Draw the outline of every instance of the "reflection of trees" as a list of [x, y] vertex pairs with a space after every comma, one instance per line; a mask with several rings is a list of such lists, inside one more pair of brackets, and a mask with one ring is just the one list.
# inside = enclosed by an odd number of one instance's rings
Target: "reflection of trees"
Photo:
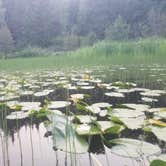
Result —
[[2, 111], [1, 109], [0, 114], [0, 133], [3, 133], [5, 136], [10, 137], [12, 138], [12, 142], [14, 142], [15, 138], [14, 134], [20, 131], [20, 129], [24, 126], [25, 128], [29, 127], [33, 128], [34, 126], [38, 129], [37, 130], [39, 129], [39, 124], [41, 124], [37, 121], [32, 121], [31, 119], [27, 118], [28, 119], [11, 120], [7, 120], [6, 117], [8, 114], [8, 112], [6, 111]]
[[32, 163], [34, 166], [34, 160], [33, 147], [32, 136], [32, 132], [33, 128], [37, 128], [35, 129], [39, 130], [39, 126], [40, 122], [34, 122], [30, 119], [14, 120], [7, 120], [6, 118], [7, 112], [1, 110], [0, 115], [0, 142], [2, 146], [0, 148], [1, 148], [0, 150], [2, 153], [2, 159], [4, 166], [6, 165], [10, 165], [8, 148], [8, 144], [9, 136], [14, 144], [16, 138], [17, 141], [18, 139], [18, 143], [20, 154], [20, 165], [22, 166], [23, 164], [23, 156], [22, 145], [22, 141], [20, 131], [22, 127], [25, 127], [26, 129], [30, 128], [30, 137], [31, 141], [32, 157]]

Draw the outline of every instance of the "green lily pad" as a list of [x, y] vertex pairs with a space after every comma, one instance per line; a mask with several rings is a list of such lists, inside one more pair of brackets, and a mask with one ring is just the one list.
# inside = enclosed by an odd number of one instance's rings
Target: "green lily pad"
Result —
[[166, 162], [166, 154], [159, 154], [161, 155], [157, 155], [151, 156], [149, 157], [150, 161], [157, 160], [161, 160]]
[[151, 107], [148, 105], [142, 104], [138, 104], [129, 103], [125, 104], [121, 104], [129, 108], [136, 110], [142, 111], [143, 112], [149, 109]]
[[166, 161], [161, 160], [157, 159], [157, 160], [152, 161], [150, 165], [151, 166], [166, 166]]
[[77, 85], [80, 86], [88, 86], [90, 84], [87, 82], [77, 82]]
[[86, 95], [82, 94], [73, 94], [71, 95], [70, 95], [72, 99], [84, 99], [84, 96]]
[[62, 115], [54, 114], [53, 116], [51, 115], [48, 116], [52, 123], [50, 125], [52, 126], [47, 128], [51, 129], [53, 142], [53, 146], [58, 149], [66, 152], [73, 153], [86, 153], [88, 150], [89, 146], [85, 138], [79, 136], [75, 131], [73, 126], [69, 118], [64, 115]]
[[94, 89], [96, 87], [92, 86], [81, 86], [80, 89], [87, 90]]
[[119, 120], [126, 126], [128, 126], [126, 127], [132, 130], [138, 129], [143, 127], [145, 119], [145, 117], [144, 116], [140, 116], [140, 117], [131, 118], [125, 117], [119, 117]]
[[90, 111], [95, 114], [96, 114], [100, 113], [101, 109], [99, 107], [92, 105], [90, 106], [86, 106], [86, 109]]
[[106, 110], [101, 110], [99, 114], [100, 117], [104, 117], [108, 115], [108, 110], [104, 109]]
[[124, 157], [133, 158], [139, 158], [144, 156], [145, 157], [150, 156], [154, 154], [160, 154], [161, 152], [160, 148], [156, 145], [154, 145], [150, 143], [134, 139], [124, 138], [117, 138], [119, 139], [114, 139], [109, 142], [113, 145], [115, 145], [111, 148], [111, 152]]
[[42, 97], [47, 96], [51, 93], [50, 92], [45, 90], [46, 91], [37, 92], [33, 95], [36, 97]]
[[153, 108], [146, 110], [149, 112], [153, 113], [163, 111], [165, 110], [166, 113], [166, 108], [162, 107], [164, 108]]
[[154, 115], [157, 117], [164, 119], [166, 119], [166, 109], [160, 109], [160, 111], [159, 112], [155, 112]]
[[141, 116], [144, 116], [144, 113], [142, 111], [129, 109], [117, 108], [113, 109], [109, 114], [110, 116], [114, 116], [120, 118], [118, 117], [125, 118], [133, 118]]
[[155, 135], [158, 139], [166, 142], [166, 127], [150, 126], [152, 127], [149, 127], [151, 132]]
[[113, 92], [109, 92], [104, 94], [109, 97], [123, 98], [125, 97], [123, 93]]
[[76, 128], [76, 132], [80, 135], [98, 135], [108, 133], [113, 134], [117, 134], [121, 132], [124, 128], [123, 126], [116, 124], [110, 121], [96, 121], [95, 124], [85, 124], [77, 125]]
[[100, 129], [96, 126], [91, 124], [83, 124], [79, 125], [76, 125], [76, 131], [78, 135], [97, 135], [101, 134], [101, 133]]
[[145, 92], [139, 93], [143, 96], [148, 97], [160, 97], [161, 95], [161, 94], [155, 91], [150, 90]]
[[149, 103], [158, 102], [158, 99], [151, 98], [147, 97], [142, 97], [141, 100], [146, 103]]
[[96, 122], [99, 126], [101, 131], [104, 133], [117, 134], [121, 132], [124, 128], [122, 125], [119, 125], [114, 123], [110, 121], [98, 121]]
[[103, 102], [99, 103], [95, 103], [91, 105], [97, 107], [102, 108], [107, 108], [112, 106], [112, 105], [106, 102]]
[[48, 108], [51, 109], [55, 109], [68, 107], [71, 103], [66, 101], [51, 101], [53, 102], [49, 103]]
[[29, 113], [28, 112], [24, 112], [18, 111], [20, 112], [13, 112], [5, 117], [7, 118], [5, 119], [10, 120], [20, 120], [25, 119], [29, 117]]

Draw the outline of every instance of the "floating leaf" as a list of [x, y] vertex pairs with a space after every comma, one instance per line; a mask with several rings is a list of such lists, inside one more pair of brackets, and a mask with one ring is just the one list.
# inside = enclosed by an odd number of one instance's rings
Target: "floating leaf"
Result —
[[92, 106], [87, 106], [86, 109], [87, 109], [93, 113], [96, 114], [100, 113], [101, 109], [99, 107], [91, 105]]
[[93, 116], [87, 115], [78, 115], [74, 118], [77, 119], [78, 119], [80, 123], [90, 123], [98, 118]]
[[86, 140], [78, 135], [77, 134], [74, 129], [72, 124], [69, 118], [64, 115], [61, 115], [55, 114], [53, 115], [49, 115], [48, 118], [50, 119], [52, 123], [50, 124], [51, 126], [52, 136], [54, 147], [56, 147], [58, 149], [62, 150], [66, 152], [75, 153], [84, 153], [88, 151], [89, 146]]
[[97, 135], [102, 134], [101, 130], [95, 125], [93, 124], [83, 124], [79, 125], [76, 125], [76, 130], [77, 134], [82, 135]]
[[99, 103], [95, 103], [91, 105], [93, 106], [101, 108], [105, 108], [113, 106], [112, 105], [106, 102], [103, 102]]
[[138, 158], [144, 156], [149, 156], [154, 154], [158, 154], [162, 152], [161, 151], [160, 148], [156, 145], [154, 145], [150, 143], [134, 139], [124, 138], [117, 138], [119, 139], [114, 139], [109, 142], [114, 145], [111, 149], [111, 152], [121, 156], [132, 158]]
[[159, 120], [151, 119], [149, 119], [149, 123], [155, 125], [159, 126], [166, 127], [166, 123]]
[[123, 104], [123, 105], [128, 107], [129, 108], [136, 110], [142, 111], [143, 112], [149, 109], [151, 107], [149, 105], [141, 104], [132, 104], [134, 103], [130, 104], [132, 103], [126, 103], [128, 104]]
[[72, 103], [65, 101], [52, 101], [52, 103], [51, 101], [49, 105], [48, 103], [48, 108], [51, 109], [65, 108], [66, 107], [70, 105]]
[[160, 160], [155, 160], [151, 162], [150, 166], [166, 166], [166, 161]]
[[[162, 154], [158, 155], [150, 156], [149, 158], [152, 163], [156, 160], [160, 160], [161, 161], [166, 162], [166, 154]], [[158, 164], [158, 165], [154, 165], [156, 166], [161, 166], [159, 164], [157, 163], [159, 162], [155, 162], [154, 164]], [[165, 166], [165, 165], [164, 164], [164, 166]]]
[[121, 98], [124, 98], [125, 97], [123, 93], [113, 92], [109, 92], [104, 94], [109, 97]]
[[160, 140], [162, 140], [166, 142], [166, 133], [165, 135], [166, 131], [166, 127], [162, 127], [152, 126], [150, 127], [152, 134], [153, 132], [155, 136], [156, 134], [156, 137]]
[[76, 130], [76, 132], [80, 135], [98, 135], [108, 133], [113, 134], [117, 134], [121, 132], [124, 128], [123, 126], [116, 124], [110, 121], [97, 121], [92, 124], [87, 124], [77, 125]]
[[123, 117], [125, 118], [119, 117], [119, 120], [126, 126], [128, 127], [126, 128], [133, 129], [131, 130], [142, 128], [144, 123], [145, 117], [143, 116], [140, 117], [130, 118]]
[[166, 119], [166, 109], [161, 109], [160, 111], [155, 113], [154, 115], [160, 118], [165, 119]]
[[29, 113], [28, 112], [24, 112], [18, 111], [20, 112], [13, 112], [5, 117], [7, 118], [5, 119], [10, 120], [18, 120], [25, 119], [29, 117]]
[[112, 109], [114, 110], [108, 114], [111, 116], [120, 117], [126, 118], [124, 117], [128, 118], [132, 118], [142, 116], [144, 116], [144, 113], [142, 111], [136, 110], [127, 109], [115, 108], [116, 109]]

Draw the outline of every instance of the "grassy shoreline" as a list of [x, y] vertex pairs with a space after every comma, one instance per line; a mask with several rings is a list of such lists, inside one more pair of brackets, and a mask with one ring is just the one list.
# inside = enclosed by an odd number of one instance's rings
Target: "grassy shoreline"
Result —
[[28, 57], [24, 58], [22, 57], [18, 58], [4, 59], [0, 59], [0, 70], [3, 71], [27, 70], [49, 69], [66, 68], [72, 67], [76, 68], [81, 67], [89, 67], [97, 65], [103, 65], [122, 64], [126, 65], [135, 64], [166, 64], [166, 39], [158, 39], [152, 38], [150, 39], [145, 39], [136, 41], [118, 42], [111, 42], [105, 41], [99, 42], [93, 46], [79, 49], [76, 51], [66, 53], [63, 55], [53, 56], [53, 55], [41, 57], [40, 56], [36, 57]]

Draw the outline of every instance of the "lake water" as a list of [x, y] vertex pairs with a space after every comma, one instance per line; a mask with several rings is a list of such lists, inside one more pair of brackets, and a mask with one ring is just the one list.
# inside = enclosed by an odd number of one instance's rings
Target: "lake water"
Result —
[[[111, 151], [112, 146], [108, 146], [107, 141], [105, 143], [101, 137], [101, 133], [80, 135], [90, 144], [87, 152], [81, 153], [69, 153], [65, 152], [62, 142], [58, 140], [55, 127], [59, 124], [55, 123], [52, 129], [49, 129], [45, 122], [59, 121], [56, 119], [51, 120], [47, 117], [41, 119], [29, 118], [30, 110], [36, 110], [38, 113], [41, 108], [49, 108], [50, 111], [56, 110], [62, 112], [62, 116], [70, 115], [72, 124], [80, 125], [84, 124], [88, 125], [94, 122], [83, 122], [76, 116], [83, 115], [89, 115], [97, 118], [96, 121], [114, 121], [110, 118], [116, 115], [124, 123], [119, 124], [123, 129], [117, 134], [107, 133], [105, 129], [102, 134], [105, 140], [109, 140], [119, 138], [130, 138], [143, 141], [148, 142], [159, 147], [162, 154], [166, 153], [166, 137], [163, 132], [163, 138], [154, 132], [144, 132], [143, 127], [159, 127], [166, 128], [166, 119], [165, 114], [166, 108], [166, 66], [161, 66], [156, 64], [149, 66], [128, 66], [118, 65], [107, 67], [95, 67], [91, 69], [86, 69], [63, 71], [56, 71], [26, 72], [0, 73], [0, 102], [1, 106], [0, 111], [0, 166], [43, 166], [47, 165], [51, 166], [76, 165], [88, 165], [93, 166], [98, 165], [125, 166], [136, 166], [142, 164], [148, 165], [149, 156], [147, 157], [142, 156], [137, 159], [118, 154], [120, 152]], [[123, 121], [126, 118], [143, 117], [143, 122], [140, 127], [132, 128], [132, 125]], [[84, 108], [90, 105], [89, 112], [79, 110], [77, 103], [81, 100]], [[96, 103], [104, 103], [110, 104], [109, 110], [106, 106], [99, 106], [93, 110], [91, 106]], [[135, 117], [127, 113], [128, 109], [138, 111]], [[56, 101], [66, 101], [71, 103], [68, 106], [63, 103], [50, 103]], [[127, 112], [123, 114], [116, 109], [123, 109]], [[60, 142], [55, 147], [55, 140]], [[127, 106], [123, 104], [136, 104]], [[154, 112], [151, 108], [157, 108]], [[79, 136], [79, 133], [76, 126], [76, 131]], [[22, 114], [17, 114], [17, 112], [22, 112]], [[74, 97], [70, 96], [74, 93]], [[144, 124], [146, 120], [148, 123]]]

